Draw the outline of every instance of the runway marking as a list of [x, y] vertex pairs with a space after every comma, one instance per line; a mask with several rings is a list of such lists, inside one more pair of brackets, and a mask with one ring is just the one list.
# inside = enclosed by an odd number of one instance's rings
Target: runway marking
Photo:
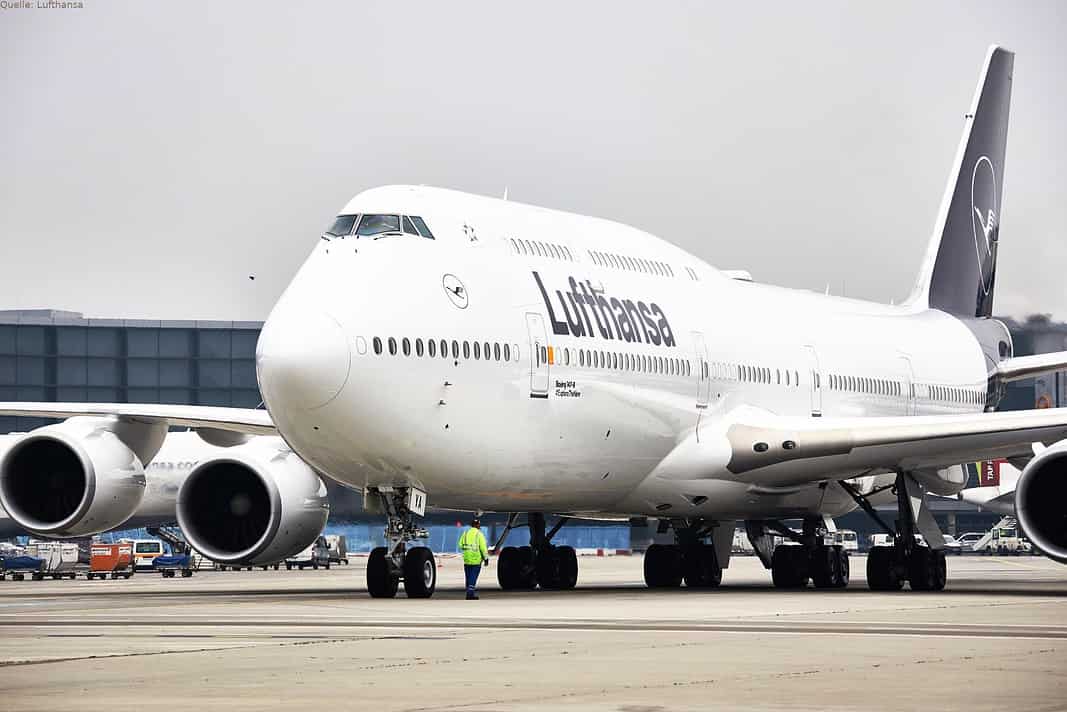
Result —
[[1067, 640], [1067, 626], [986, 625], [980, 624], [904, 624], [882, 623], [842, 624], [810, 623], [707, 623], [689, 624], [661, 621], [640, 622], [558, 621], [502, 621], [498, 622], [441, 620], [437, 621], [358, 621], [321, 619], [281, 620], [233, 617], [226, 619], [167, 619], [150, 622], [124, 619], [32, 620], [25, 619], [0, 621], [0, 628], [79, 628], [112, 627], [116, 628], [233, 627], [300, 629], [308, 628], [410, 630], [426, 629], [463, 631], [468, 630], [545, 630], [642, 632], [726, 633], [798, 635], [865, 635], [929, 637], [1045, 639]]

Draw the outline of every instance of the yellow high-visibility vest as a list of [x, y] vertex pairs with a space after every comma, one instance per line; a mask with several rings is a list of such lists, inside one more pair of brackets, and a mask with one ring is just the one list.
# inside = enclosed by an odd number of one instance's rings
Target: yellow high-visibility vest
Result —
[[459, 550], [463, 554], [464, 565], [479, 565], [485, 560], [489, 558], [485, 536], [480, 530], [470, 526], [461, 536], [458, 543]]

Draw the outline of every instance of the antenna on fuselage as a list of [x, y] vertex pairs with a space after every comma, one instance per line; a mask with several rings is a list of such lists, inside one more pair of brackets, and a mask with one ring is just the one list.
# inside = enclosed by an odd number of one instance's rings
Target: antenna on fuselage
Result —
[[509, 190], [508, 186], [505, 186], [503, 193], [502, 199], [506, 201], [508, 200], [508, 196]]

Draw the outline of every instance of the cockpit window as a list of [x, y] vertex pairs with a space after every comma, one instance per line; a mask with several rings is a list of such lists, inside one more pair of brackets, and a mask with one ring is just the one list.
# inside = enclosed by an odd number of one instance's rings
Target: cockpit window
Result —
[[327, 229], [326, 234], [334, 236], [344, 236], [350, 234], [358, 215], [338, 215], [331, 227]]
[[373, 236], [385, 233], [400, 233], [400, 218], [396, 215], [363, 215], [355, 234], [362, 237]]
[[409, 234], [418, 236], [419, 234], [412, 221], [410, 217], [406, 216], [403, 216], [403, 232]]
[[414, 224], [420, 234], [424, 237], [431, 239], [435, 239], [433, 234], [430, 231], [425, 222], [421, 217], [415, 216], [411, 216], [411, 220]]

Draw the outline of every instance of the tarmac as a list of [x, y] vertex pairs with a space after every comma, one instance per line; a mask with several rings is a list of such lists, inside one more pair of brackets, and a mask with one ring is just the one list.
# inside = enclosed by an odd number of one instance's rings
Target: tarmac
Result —
[[852, 557], [853, 581], [846, 590], [778, 591], [756, 558], [735, 556], [719, 590], [645, 590], [640, 556], [581, 557], [579, 588], [569, 592], [502, 592], [496, 588], [494, 567], [483, 572], [480, 601], [464, 601], [460, 561], [439, 556], [439, 589], [430, 600], [371, 600], [363, 589], [363, 558], [330, 570], [226, 572], [199, 571], [191, 578], [166, 579], [142, 572], [129, 581], [0, 581], [0, 710], [282, 709], [300, 705], [322, 710], [608, 710], [624, 712], [723, 709], [772, 710], [1004, 710], [1061, 710], [1067, 708], [1067, 567], [1040, 557], [951, 557], [948, 588], [942, 593], [870, 592], [863, 579], [864, 557]]

